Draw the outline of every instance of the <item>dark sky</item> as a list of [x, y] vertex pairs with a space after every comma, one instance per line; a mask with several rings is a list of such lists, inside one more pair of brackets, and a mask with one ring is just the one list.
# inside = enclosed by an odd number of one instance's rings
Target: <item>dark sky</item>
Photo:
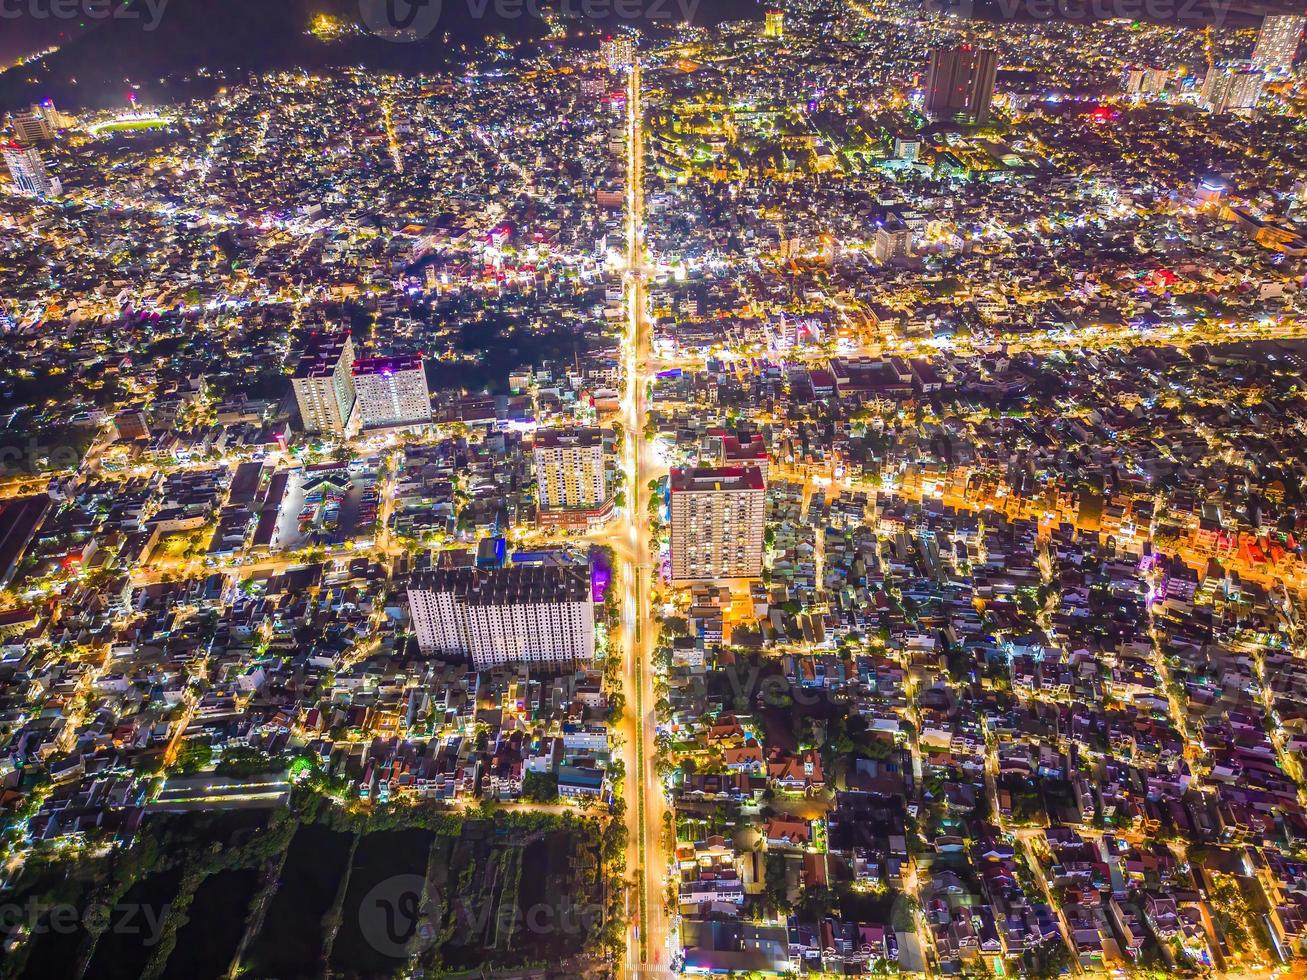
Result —
[[[55, 19], [50, 13], [53, 0], [0, 0], [0, 66], [6, 66], [17, 58], [107, 27], [106, 39], [113, 39], [110, 47], [116, 50], [123, 74], [130, 74], [132, 66], [137, 64], [137, 53], [150, 41], [122, 29], [137, 25], [135, 21], [108, 22], [84, 16], [71, 19]], [[245, 11], [252, 1], [259, 12], [252, 19], [260, 22], [270, 7], [294, 9], [306, 19], [309, 11], [337, 7], [352, 12], [357, 11], [358, 0], [155, 0], [165, 3], [164, 16], [170, 21], [177, 16], [188, 23], [200, 14], [200, 33], [213, 33], [212, 14], [236, 10]], [[709, 23], [722, 18], [760, 16], [764, 0], [702, 0], [699, 21]], [[141, 8], [142, 0], [95, 0], [93, 10], [110, 5], [114, 8], [126, 5]], [[1302, 0], [1269, 0], [1265, 5], [1274, 8], [1292, 7], [1301, 10]], [[1225, 2], [1229, 0], [1196, 0], [1191, 7], [1202, 7], [1211, 2]], [[270, 30], [274, 44], [285, 42], [275, 30]], [[994, 0], [975, 0], [977, 11]], [[297, 20], [294, 33], [302, 31]], [[249, 38], [242, 38], [240, 44], [249, 43]], [[171, 67], [190, 68], [190, 64]]]
[[[63, 42], [82, 33], [81, 20], [66, 21], [49, 18], [35, 18], [24, 12], [19, 16], [0, 16], [0, 65], [7, 65], [15, 59]], [[11, 3], [4, 9], [7, 15], [18, 14], [26, 5], [22, 3]], [[39, 4], [40, 9], [48, 9], [48, 5]]]

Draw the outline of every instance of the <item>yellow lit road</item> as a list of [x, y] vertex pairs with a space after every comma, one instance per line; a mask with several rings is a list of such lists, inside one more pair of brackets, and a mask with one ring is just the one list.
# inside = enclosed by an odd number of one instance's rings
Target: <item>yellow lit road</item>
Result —
[[614, 536], [626, 539], [618, 554], [626, 556], [621, 565], [624, 670], [627, 710], [623, 726], [628, 832], [627, 873], [635, 888], [628, 901], [630, 920], [627, 939], [626, 975], [668, 976], [668, 926], [663, 903], [668, 864], [661, 840], [665, 802], [653, 764], [656, 728], [651, 660], [655, 642], [650, 596], [655, 575], [649, 553], [648, 473], [643, 433], [646, 417], [644, 368], [650, 344], [643, 256], [644, 203], [642, 182], [643, 148], [640, 67], [637, 59], [629, 74], [627, 137], [628, 166], [625, 293], [627, 306], [622, 412], [625, 440], [623, 464], [628, 490], [624, 515], [614, 528]]
[[388, 145], [388, 149], [397, 173], [404, 173], [404, 162], [403, 155], [392, 117], [392, 111], [390, 99], [388, 98], [383, 101], [382, 110], [383, 123]]
[[[1307, 322], [1288, 317], [1267, 321], [1247, 322], [1228, 325], [1202, 325], [1195, 327], [1162, 327], [1147, 331], [1109, 331], [1098, 328], [1085, 328], [1066, 335], [1033, 338], [997, 337], [991, 343], [979, 344], [969, 341], [954, 341], [947, 349], [956, 357], [977, 356], [993, 352], [1001, 343], [1009, 355], [1025, 353], [1041, 356], [1063, 351], [1080, 351], [1110, 349], [1128, 350], [1142, 346], [1163, 346], [1183, 349], [1198, 345], [1307, 340]], [[887, 338], [885, 342], [865, 344], [840, 350], [840, 357], [930, 357], [939, 354], [940, 346], [934, 342], [909, 338]], [[705, 355], [674, 354], [654, 356], [650, 369], [654, 372], [674, 368], [690, 371], [704, 371], [708, 359]], [[829, 353], [796, 350], [784, 354], [782, 360], [794, 364], [811, 363], [824, 364], [831, 358]], [[713, 351], [713, 357], [729, 362], [739, 357], [726, 351]], [[777, 356], [759, 349], [754, 356]]]

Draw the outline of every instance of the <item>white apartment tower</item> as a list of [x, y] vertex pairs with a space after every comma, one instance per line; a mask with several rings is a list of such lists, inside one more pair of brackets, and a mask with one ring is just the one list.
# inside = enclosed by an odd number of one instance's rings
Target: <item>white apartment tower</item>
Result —
[[594, 618], [588, 565], [517, 565], [494, 569], [469, 567], [439, 568], [416, 573], [408, 586], [409, 606], [420, 649], [424, 654], [453, 654], [469, 656], [476, 670], [507, 664], [524, 663], [567, 670], [594, 659]]
[[606, 37], [601, 41], [600, 52], [602, 58], [608, 68], [614, 71], [631, 66], [635, 58], [635, 43], [629, 36], [619, 35]]
[[431, 419], [431, 402], [422, 357], [414, 356], [362, 358], [354, 361], [352, 372], [358, 413], [363, 429], [405, 426], [428, 423]]
[[1263, 92], [1264, 78], [1261, 70], [1251, 69], [1231, 70], [1213, 66], [1206, 73], [1200, 95], [1203, 102], [1213, 113], [1220, 114], [1228, 112], [1246, 112], [1254, 109]]
[[895, 218], [877, 227], [873, 248], [875, 259], [882, 264], [909, 258], [912, 254], [912, 230], [905, 224]]
[[679, 581], [759, 577], [762, 571], [765, 512], [765, 486], [760, 469], [753, 466], [736, 467], [703, 467], [688, 469], [674, 468], [670, 475], [671, 543], [672, 579]]
[[1263, 19], [1252, 56], [1252, 64], [1260, 68], [1274, 70], [1291, 68], [1307, 21], [1307, 14], [1268, 14]]
[[1129, 66], [1123, 71], [1121, 82], [1122, 91], [1128, 95], [1159, 95], [1164, 94], [1173, 77], [1173, 70], [1156, 67], [1141, 67]]
[[539, 429], [535, 436], [533, 453], [540, 509], [595, 508], [604, 502], [606, 495], [602, 430], [598, 428], [579, 428], [575, 429]]
[[354, 354], [352, 340], [348, 331], [318, 337], [304, 354], [295, 371], [292, 382], [304, 429], [307, 433], [345, 434], [356, 401], [352, 373]]
[[62, 188], [58, 180], [50, 177], [40, 154], [36, 147], [16, 142], [0, 144], [7, 169], [14, 184], [20, 192], [46, 198], [57, 197], [61, 194]]
[[46, 115], [38, 111], [16, 112], [11, 121], [13, 130], [18, 141], [26, 143], [33, 143], [53, 140], [56, 132]]

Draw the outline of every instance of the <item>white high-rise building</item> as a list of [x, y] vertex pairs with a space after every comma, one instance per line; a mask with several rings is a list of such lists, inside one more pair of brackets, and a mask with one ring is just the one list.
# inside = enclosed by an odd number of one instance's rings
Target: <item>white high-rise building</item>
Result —
[[11, 119], [12, 128], [18, 141], [26, 143], [34, 143], [53, 140], [55, 136], [55, 130], [46, 115], [35, 110], [34, 111], [14, 113]]
[[601, 55], [607, 67], [612, 71], [631, 66], [634, 62], [635, 54], [635, 43], [630, 37], [619, 35], [607, 37], [602, 40], [600, 49]]
[[673, 580], [704, 580], [759, 577], [762, 571], [765, 518], [765, 486], [761, 472], [756, 466], [737, 467], [673, 469], [669, 477], [671, 520], [671, 559]]
[[1144, 84], [1144, 92], [1153, 95], [1161, 95], [1165, 92], [1173, 77], [1173, 70], [1155, 67], [1147, 69]]
[[349, 332], [321, 336], [304, 354], [295, 371], [292, 382], [305, 432], [344, 435], [356, 403], [352, 373], [354, 358], [353, 345]]
[[1121, 83], [1122, 92], [1129, 95], [1163, 95], [1172, 79], [1174, 73], [1169, 69], [1154, 67], [1141, 68], [1129, 65], [1123, 72]]
[[427, 423], [431, 421], [431, 402], [422, 357], [415, 355], [398, 357], [361, 358], [355, 361], [352, 370], [358, 413], [363, 428], [397, 427]]
[[56, 132], [61, 129], [69, 128], [77, 124], [74, 116], [59, 111], [52, 99], [47, 99], [40, 104], [32, 107], [32, 111], [42, 116], [50, 127]]
[[1262, 93], [1264, 77], [1259, 69], [1224, 69], [1214, 65], [1205, 76], [1200, 96], [1204, 104], [1215, 114], [1238, 111], [1243, 112], [1254, 110]]
[[602, 430], [588, 427], [575, 429], [541, 429], [535, 433], [533, 453], [540, 509], [597, 508], [606, 498]]
[[893, 159], [914, 163], [919, 157], [921, 141], [914, 136], [899, 135], [894, 137], [893, 148]]
[[494, 569], [467, 567], [433, 569], [416, 573], [408, 585], [409, 606], [420, 649], [424, 654], [452, 654], [469, 656], [476, 670], [517, 662], [570, 670], [594, 659], [594, 617], [588, 565], [517, 565]]
[[874, 256], [879, 263], [886, 264], [896, 260], [909, 258], [912, 253], [912, 231], [901, 220], [891, 219], [877, 228], [873, 249]]
[[49, 176], [41, 155], [35, 147], [16, 142], [11, 142], [2, 145], [3, 156], [12, 181], [20, 192], [48, 198], [57, 197], [62, 193], [62, 188], [58, 180]]
[[1252, 56], [1252, 62], [1255, 66], [1266, 69], [1288, 69], [1292, 67], [1307, 21], [1307, 14], [1268, 14], [1263, 19]]

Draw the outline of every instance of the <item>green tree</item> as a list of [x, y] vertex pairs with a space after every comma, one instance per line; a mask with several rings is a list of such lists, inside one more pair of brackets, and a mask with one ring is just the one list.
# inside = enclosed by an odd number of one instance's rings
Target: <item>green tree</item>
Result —
[[767, 854], [764, 883], [764, 893], [769, 906], [778, 911], [788, 911], [789, 906], [786, 861], [785, 854], [777, 852]]
[[521, 798], [530, 802], [547, 803], [558, 801], [558, 777], [552, 773], [532, 771], [528, 770], [524, 775]]
[[213, 751], [210, 743], [201, 739], [189, 739], [183, 743], [178, 753], [173, 769], [179, 774], [193, 774], [207, 768], [212, 763]]

